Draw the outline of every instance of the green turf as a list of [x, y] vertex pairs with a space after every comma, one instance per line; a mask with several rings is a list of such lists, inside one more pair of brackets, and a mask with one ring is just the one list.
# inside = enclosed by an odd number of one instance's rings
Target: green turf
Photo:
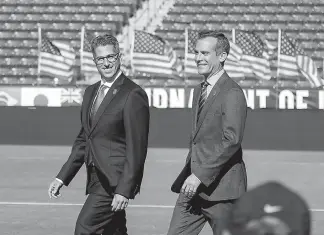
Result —
[[[84, 203], [85, 172], [83, 168], [68, 188], [63, 188], [61, 198], [57, 200], [49, 200], [47, 193], [47, 187], [68, 156], [71, 147], [17, 146], [1, 146], [0, 156], [2, 160], [0, 167], [1, 176], [0, 183], [0, 225], [1, 235], [41, 235], [45, 234], [58, 235], [73, 234], [75, 220], [82, 206], [77, 205], [63, 206], [41, 205], [7, 205], [3, 202], [22, 202], [67, 203], [80, 204]], [[187, 149], [150, 149], [148, 155], [144, 176], [142, 192], [130, 205], [136, 206], [127, 209], [129, 234], [134, 235], [150, 235], [165, 234], [167, 230], [173, 208], [145, 208], [145, 205], [160, 205], [173, 206], [177, 196], [170, 192], [170, 185], [182, 167], [187, 153]], [[323, 210], [324, 206], [323, 200], [324, 176], [324, 152], [259, 151], [246, 151], [244, 153], [244, 158], [247, 165], [249, 188], [268, 180], [280, 180], [302, 194], [312, 209]], [[313, 235], [324, 235], [324, 211], [314, 211], [313, 216]], [[207, 224], [201, 235], [212, 234]]]

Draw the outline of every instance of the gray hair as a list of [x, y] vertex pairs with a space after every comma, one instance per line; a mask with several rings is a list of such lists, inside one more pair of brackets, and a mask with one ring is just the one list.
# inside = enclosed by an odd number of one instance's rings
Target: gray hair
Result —
[[98, 46], [100, 46], [113, 45], [114, 49], [115, 52], [118, 53], [120, 52], [119, 46], [119, 42], [118, 41], [115, 37], [111, 35], [106, 34], [104, 35], [100, 35], [96, 37], [91, 40], [91, 48], [93, 55], [95, 50]]

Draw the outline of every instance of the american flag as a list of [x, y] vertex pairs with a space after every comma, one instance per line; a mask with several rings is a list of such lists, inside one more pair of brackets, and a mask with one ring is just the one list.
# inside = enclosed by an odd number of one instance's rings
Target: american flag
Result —
[[278, 75], [281, 75], [289, 77], [296, 77], [300, 76], [296, 58], [297, 55], [304, 55], [304, 51], [303, 50], [297, 42], [292, 38], [291, 38], [283, 32], [281, 32], [281, 35], [279, 45], [280, 45], [278, 58], [279, 57], [278, 71]]
[[279, 44], [280, 44], [279, 58], [278, 72], [278, 76], [283, 75], [289, 77], [293, 77], [297, 78], [302, 75], [309, 81], [312, 86], [318, 87], [324, 85], [323, 80], [319, 78], [316, 65], [312, 58], [306, 55], [304, 51], [301, 47], [299, 43], [294, 39], [289, 37], [286, 33], [281, 31], [281, 35]]
[[232, 42], [230, 42], [230, 52], [225, 62], [224, 67], [225, 71], [229, 74], [230, 77], [235, 78], [244, 78], [244, 74], [240, 61], [242, 57], [243, 53], [241, 48], [236, 44]]
[[253, 32], [247, 32], [239, 31], [235, 33], [235, 42], [242, 50], [243, 55], [242, 56], [240, 62], [243, 72], [247, 75], [251, 76], [255, 76], [261, 79], [270, 80], [271, 76], [270, 63], [268, 59], [264, 57], [265, 46], [263, 42], [260, 37]]
[[197, 66], [195, 60], [195, 54], [194, 50], [195, 48], [195, 44], [198, 38], [198, 31], [192, 30], [186, 30], [185, 41], [186, 48], [185, 51], [185, 60], [184, 69], [186, 74], [189, 75], [197, 75], [198, 73]]
[[159, 74], [178, 75], [178, 72], [180, 72], [180, 64], [177, 58], [176, 52], [173, 49], [165, 40], [158, 36], [142, 31], [135, 30], [133, 39], [132, 58], [132, 66], [135, 71], [138, 72], [153, 74]]
[[[189, 30], [189, 28], [186, 32], [185, 43], [186, 47], [185, 60], [185, 73], [190, 76], [191, 75], [198, 75], [197, 66], [195, 60], [195, 45], [198, 38], [198, 35], [199, 31], [193, 30]], [[242, 73], [239, 61], [242, 55], [242, 50], [236, 45], [232, 42], [230, 42], [230, 48], [231, 46], [230, 52], [225, 62], [224, 68], [227, 73], [228, 73], [230, 77], [236, 78], [240, 78], [244, 77], [244, 74]]]
[[81, 32], [81, 56], [81, 67], [82, 73], [87, 73], [94, 74], [92, 73], [98, 74], [98, 71], [95, 63], [93, 60], [93, 56], [90, 43], [91, 39], [91, 37], [86, 31], [85, 27], [83, 25]]
[[305, 78], [309, 81], [311, 85], [315, 87], [319, 87], [324, 85], [324, 80], [319, 77], [316, 65], [314, 61], [308, 56], [302, 55], [297, 55], [297, 64], [300, 71]]
[[76, 56], [74, 49], [69, 45], [65, 43], [59, 42], [53, 42], [43, 33], [39, 34], [41, 44], [39, 56], [39, 75], [45, 75], [58, 78], [64, 80], [69, 80], [72, 78], [73, 74], [72, 66], [74, 65]]

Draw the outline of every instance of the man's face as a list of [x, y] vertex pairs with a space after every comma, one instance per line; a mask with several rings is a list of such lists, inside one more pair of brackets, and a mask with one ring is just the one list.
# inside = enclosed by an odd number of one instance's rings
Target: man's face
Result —
[[195, 51], [195, 61], [197, 65], [199, 75], [203, 75], [206, 77], [213, 74], [220, 69], [221, 64], [220, 63], [220, 55], [217, 55], [216, 50], [215, 52], [216, 47], [217, 39], [212, 37], [208, 37], [200, 39], [199, 39], [196, 44]]
[[94, 51], [94, 60], [96, 64], [98, 70], [102, 78], [109, 82], [113, 80], [116, 73], [119, 70], [120, 66], [120, 54], [114, 50], [114, 46], [112, 45], [107, 45], [103, 46], [98, 46]]

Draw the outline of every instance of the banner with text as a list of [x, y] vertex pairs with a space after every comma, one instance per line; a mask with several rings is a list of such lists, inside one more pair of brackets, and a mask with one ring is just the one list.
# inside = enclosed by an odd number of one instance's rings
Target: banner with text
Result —
[[[0, 86], [0, 106], [39, 106], [52, 107], [75, 106], [81, 106], [84, 91], [86, 87], [63, 87], [65, 88], [58, 87], [54, 88], [42, 87], [12, 87]], [[275, 89], [271, 88], [267, 89], [263, 88], [243, 88], [244, 93], [247, 101], [248, 106], [252, 109], [263, 109], [267, 108], [276, 109], [319, 109], [324, 110], [324, 89], [300, 89], [296, 90], [290, 89]], [[184, 88], [180, 87], [144, 87], [149, 99], [150, 107], [161, 108], [159, 109], [174, 108], [191, 108], [194, 87], [188, 87]]]

